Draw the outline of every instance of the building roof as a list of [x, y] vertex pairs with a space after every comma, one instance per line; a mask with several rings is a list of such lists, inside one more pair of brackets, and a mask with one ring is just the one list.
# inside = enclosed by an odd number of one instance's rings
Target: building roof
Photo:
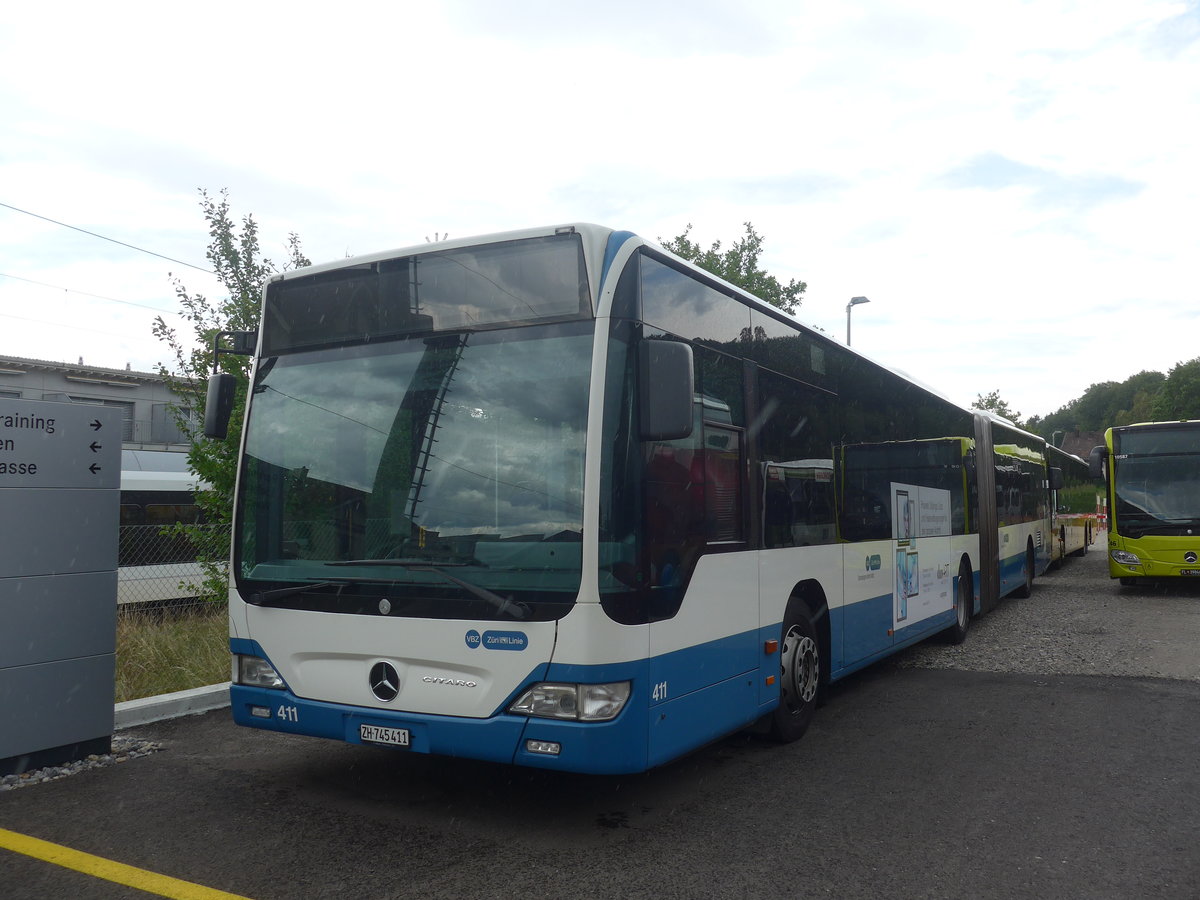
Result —
[[[58, 372], [78, 378], [94, 379], [102, 383], [125, 385], [140, 382], [162, 382], [163, 378], [159, 374], [125, 369], [117, 369], [84, 364], [82, 359], [76, 364], [26, 358], [14, 356], [0, 355], [0, 373], [5, 374], [23, 374], [29, 371]], [[6, 369], [11, 371], [2, 372]]]

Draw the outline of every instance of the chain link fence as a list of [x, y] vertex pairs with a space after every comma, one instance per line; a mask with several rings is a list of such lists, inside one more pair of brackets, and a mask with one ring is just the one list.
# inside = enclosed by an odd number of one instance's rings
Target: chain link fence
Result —
[[[159, 607], [182, 607], [205, 604], [202, 587], [205, 573], [197, 559], [198, 549], [192, 535], [175, 533], [159, 525], [125, 525], [120, 527], [119, 544], [118, 603], [123, 610]], [[207, 526], [194, 526], [201, 529], [200, 541], [211, 547], [213, 542], [219, 541], [227, 546], [228, 526]]]

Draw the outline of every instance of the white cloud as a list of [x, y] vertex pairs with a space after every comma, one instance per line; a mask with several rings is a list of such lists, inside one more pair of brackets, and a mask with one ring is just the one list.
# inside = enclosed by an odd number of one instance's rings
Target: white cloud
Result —
[[[776, 275], [809, 282], [802, 318], [844, 338], [846, 300], [865, 293], [873, 302], [855, 311], [855, 345], [966, 402], [993, 388], [1024, 413], [1050, 413], [1095, 382], [1192, 358], [1199, 176], [1200, 12], [1181, 2], [1004, 2], [983, 7], [947, 2], [879, 2], [852, 6], [706, 2], [680, 7], [621, 0], [604, 6], [450, 0], [421, 5], [344, 5], [212, 3], [197, 9], [146, 3], [23, 5], [0, 12], [0, 181], [4, 202], [202, 266], [206, 234], [195, 190], [229, 188], [235, 214], [254, 213], [267, 254], [282, 261], [287, 232], [297, 231], [314, 261], [420, 242], [436, 231], [457, 236], [556, 221], [596, 221], [668, 239], [691, 223], [697, 241], [734, 240], [747, 219], [766, 237], [765, 262]], [[56, 285], [55, 289], [0, 277], [0, 352], [148, 368], [166, 352], [144, 333], [151, 312], [62, 292], [61, 288], [171, 308], [170, 270], [194, 290], [213, 290], [205, 275], [0, 208], [3, 273]]]

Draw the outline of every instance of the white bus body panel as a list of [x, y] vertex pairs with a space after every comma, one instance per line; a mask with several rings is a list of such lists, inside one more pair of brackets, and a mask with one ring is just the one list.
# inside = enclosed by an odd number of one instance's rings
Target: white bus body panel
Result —
[[[548, 663], [554, 650], [556, 622], [488, 622], [333, 614], [247, 606], [248, 638], [257, 642], [293, 693], [302, 698], [338, 704], [419, 713], [481, 718], [493, 715], [532, 672]], [[386, 703], [375, 697], [369, 686], [369, 670], [379, 661], [391, 662], [400, 676], [400, 694]], [[520, 650], [511, 642], [496, 645], [504, 649], [488, 649], [481, 640], [488, 633], [520, 635]], [[479, 635], [481, 642], [469, 643], [471, 634]]]

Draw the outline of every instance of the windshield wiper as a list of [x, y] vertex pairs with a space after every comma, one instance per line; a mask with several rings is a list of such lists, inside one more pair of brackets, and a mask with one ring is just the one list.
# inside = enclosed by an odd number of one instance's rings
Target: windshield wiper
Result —
[[[331, 566], [351, 566], [355, 565], [374, 566], [397, 566], [413, 571], [434, 573], [467, 591], [474, 596], [487, 602], [493, 606], [502, 614], [510, 615], [513, 619], [522, 620], [529, 616], [530, 610], [526, 604], [513, 601], [511, 597], [506, 598], [494, 592], [459, 578], [445, 571], [439, 566], [431, 565], [427, 560], [411, 559], [369, 559], [365, 560], [331, 561], [324, 564]], [[466, 566], [467, 562], [447, 562], [439, 565]]]
[[343, 580], [339, 581], [312, 582], [287, 587], [257, 592], [251, 596], [250, 602], [255, 605], [268, 605], [273, 602], [307, 592], [321, 592], [335, 587], [340, 589], [351, 582]]
[[441, 566], [453, 566], [484, 565], [473, 560], [469, 561], [437, 561], [429, 559], [415, 558], [372, 558], [363, 559], [328, 561], [323, 565], [334, 566], [388, 566], [411, 567], [428, 566], [436, 562]]

